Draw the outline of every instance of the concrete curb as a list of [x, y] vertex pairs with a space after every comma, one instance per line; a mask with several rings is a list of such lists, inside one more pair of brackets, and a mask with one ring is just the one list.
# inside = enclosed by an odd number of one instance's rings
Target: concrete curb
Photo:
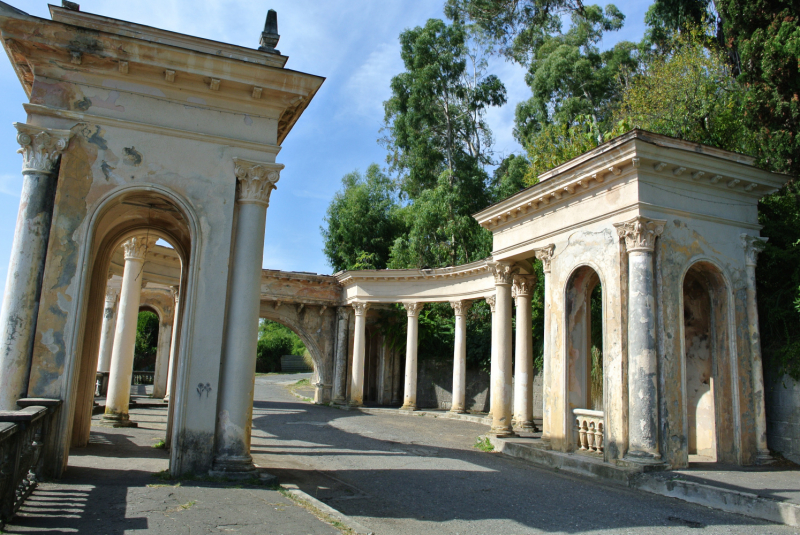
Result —
[[633, 481], [631, 487], [640, 490], [685, 501], [691, 503], [742, 515], [796, 527], [800, 525], [800, 505], [789, 502], [784, 502], [762, 497], [751, 493], [733, 490], [675, 478], [669, 479], [645, 474]]
[[294, 484], [281, 484], [280, 486], [288, 493], [299, 500], [307, 502], [313, 507], [328, 516], [333, 518], [341, 523], [358, 535], [374, 535], [374, 533], [348, 516], [333, 508], [321, 501], [313, 497], [301, 490]]

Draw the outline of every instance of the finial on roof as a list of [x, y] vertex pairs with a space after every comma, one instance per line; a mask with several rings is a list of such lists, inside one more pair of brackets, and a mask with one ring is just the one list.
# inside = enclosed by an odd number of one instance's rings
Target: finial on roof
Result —
[[278, 33], [277, 14], [275, 10], [270, 9], [267, 14], [264, 30], [261, 35], [259, 51], [278, 54], [281, 52], [275, 49], [280, 37]]
[[66, 0], [62, 0], [62, 7], [69, 10], [76, 11], [80, 11], [80, 5], [74, 2], [73, 2]]

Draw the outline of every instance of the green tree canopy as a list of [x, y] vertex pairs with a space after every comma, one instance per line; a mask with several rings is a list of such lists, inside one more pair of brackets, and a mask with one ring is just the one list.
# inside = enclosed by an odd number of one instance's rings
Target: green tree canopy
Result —
[[159, 317], [153, 312], [145, 310], [139, 312], [137, 319], [137, 328], [134, 351], [134, 370], [141, 371], [150, 371], [154, 370], [155, 361], [157, 350], [159, 327]]

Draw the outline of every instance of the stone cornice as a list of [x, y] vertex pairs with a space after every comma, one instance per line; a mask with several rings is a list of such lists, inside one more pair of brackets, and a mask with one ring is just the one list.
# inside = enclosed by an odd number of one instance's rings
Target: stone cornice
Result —
[[734, 153], [637, 130], [634, 130], [540, 176], [540, 182], [473, 215], [480, 225], [494, 232], [502, 230], [521, 220], [529, 220], [534, 214], [573, 202], [573, 198], [586, 192], [637, 176], [641, 182], [660, 173], [671, 182], [687, 182], [695, 188], [699, 184], [722, 195], [756, 200], [777, 190], [788, 180], [788, 176], [753, 168], [753, 158]]
[[486, 259], [453, 267], [429, 269], [397, 269], [341, 271], [333, 275], [343, 286], [364, 281], [386, 282], [407, 281], [416, 281], [434, 279], [455, 279], [490, 273], [491, 269]]
[[764, 248], [768, 238], [761, 238], [747, 234], [741, 234], [740, 237], [741, 243], [744, 249], [745, 255], [745, 262], [747, 266], [754, 267], [757, 265], [757, 259], [758, 255]]
[[661, 235], [665, 227], [666, 221], [662, 220], [652, 220], [648, 218], [640, 216], [626, 222], [613, 224], [619, 237], [625, 240], [626, 248], [627, 252], [653, 252], [656, 238]]
[[237, 179], [237, 203], [242, 204], [261, 204], [268, 207], [272, 190], [277, 188], [276, 184], [280, 177], [280, 172], [285, 166], [281, 164], [249, 161], [239, 158], [234, 158], [235, 170], [235, 175]]
[[13, 125], [17, 130], [17, 141], [21, 147], [17, 152], [23, 155], [22, 173], [36, 173], [49, 174], [55, 171], [55, 167], [59, 157], [68, 145], [71, 134], [70, 130], [62, 130], [48, 129], [23, 123], [14, 123]]

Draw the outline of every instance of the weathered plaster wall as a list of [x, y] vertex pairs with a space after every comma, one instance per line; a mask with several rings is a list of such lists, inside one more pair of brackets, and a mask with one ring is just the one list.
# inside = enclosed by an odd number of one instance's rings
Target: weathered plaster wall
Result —
[[766, 402], [768, 441], [770, 450], [776, 451], [796, 463], [800, 464], [800, 384], [787, 375], [782, 377], [772, 377], [768, 375], [764, 378], [767, 382], [766, 389]]
[[[450, 410], [452, 402], [453, 374], [453, 367], [451, 362], [439, 362], [422, 360], [419, 364], [417, 390], [417, 405], [419, 409], [434, 408]], [[489, 374], [483, 371], [467, 369], [466, 376], [465, 407], [467, 411], [487, 412], [489, 408], [489, 389], [490, 381]]]

